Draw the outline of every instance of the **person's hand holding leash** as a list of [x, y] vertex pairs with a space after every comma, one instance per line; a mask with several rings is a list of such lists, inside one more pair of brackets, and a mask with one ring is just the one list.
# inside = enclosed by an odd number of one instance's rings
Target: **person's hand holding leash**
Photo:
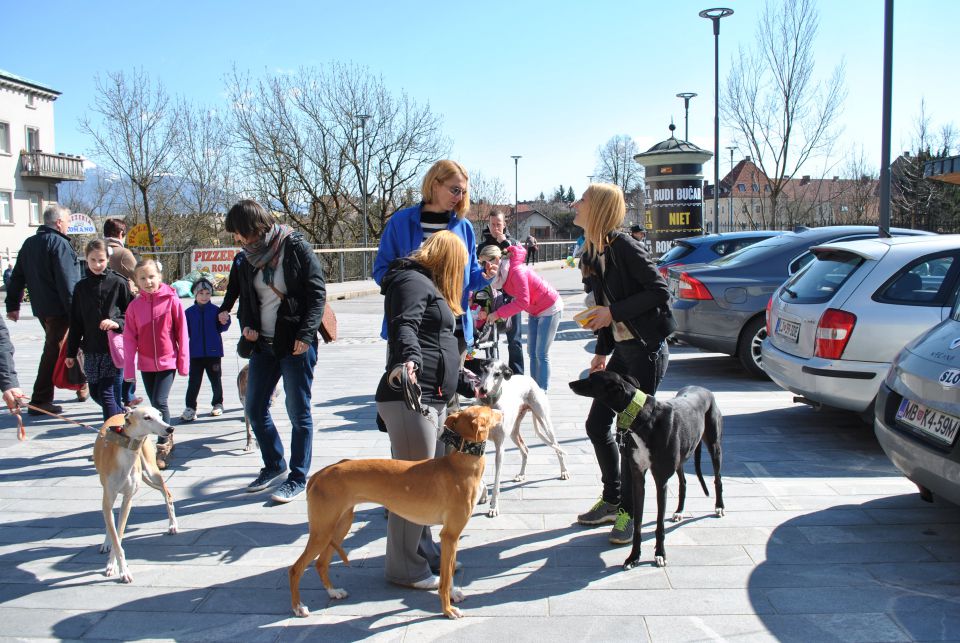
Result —
[[12, 388], [2, 392], [2, 397], [11, 412], [19, 412], [19, 399], [26, 397], [20, 388]]
[[258, 340], [259, 336], [259, 332], [248, 327], [244, 327], [242, 335], [249, 341], [254, 342]]
[[417, 383], [416, 370], [416, 365], [413, 361], [409, 361], [404, 364], [396, 366], [391, 372], [388, 379], [393, 386], [397, 388], [401, 387], [401, 373], [404, 368], [407, 370], [410, 381], [415, 384]]
[[101, 321], [99, 326], [100, 330], [106, 331], [119, 329], [119, 324], [109, 319], [105, 319]]

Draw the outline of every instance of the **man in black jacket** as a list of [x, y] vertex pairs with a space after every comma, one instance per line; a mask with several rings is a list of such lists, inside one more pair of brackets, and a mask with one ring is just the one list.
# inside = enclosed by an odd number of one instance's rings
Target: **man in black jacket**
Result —
[[[62, 408], [54, 403], [53, 373], [61, 345], [68, 328], [68, 320], [74, 288], [81, 275], [79, 260], [66, 235], [69, 224], [70, 210], [58, 205], [51, 205], [43, 212], [43, 223], [34, 235], [25, 241], [18, 254], [10, 282], [6, 300], [7, 318], [15, 322], [19, 320], [22, 296], [25, 287], [29, 289], [32, 309], [44, 330], [45, 340], [30, 404], [54, 413], [62, 413]], [[78, 399], [86, 400], [86, 387], [78, 393]], [[39, 416], [39, 412], [31, 409], [30, 414]]]
[[[516, 374], [524, 374], [524, 363], [522, 345], [521, 319], [522, 313], [518, 313], [508, 320], [506, 335], [508, 353], [508, 366]], [[503, 211], [493, 210], [489, 216], [487, 230], [477, 247], [478, 255], [485, 246], [494, 245], [505, 251], [514, 242], [508, 237]]]

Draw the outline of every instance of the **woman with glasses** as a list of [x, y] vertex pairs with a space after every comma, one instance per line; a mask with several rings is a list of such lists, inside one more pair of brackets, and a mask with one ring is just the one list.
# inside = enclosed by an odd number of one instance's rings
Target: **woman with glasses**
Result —
[[[465, 353], [467, 347], [473, 343], [473, 325], [468, 302], [470, 292], [484, 288], [496, 273], [496, 267], [490, 268], [488, 273], [484, 273], [477, 259], [475, 235], [472, 225], [466, 218], [470, 203], [467, 171], [457, 162], [450, 160], [440, 160], [433, 165], [424, 177], [421, 189], [422, 200], [419, 204], [397, 211], [390, 217], [382, 235], [374, 264], [373, 275], [376, 282], [382, 286], [383, 279], [392, 261], [408, 255], [422, 246], [425, 241], [438, 231], [449, 230], [462, 240], [469, 254], [464, 271], [463, 290], [460, 305], [465, 313], [456, 320], [456, 335], [461, 355]], [[387, 321], [385, 317], [381, 335], [387, 340]]]

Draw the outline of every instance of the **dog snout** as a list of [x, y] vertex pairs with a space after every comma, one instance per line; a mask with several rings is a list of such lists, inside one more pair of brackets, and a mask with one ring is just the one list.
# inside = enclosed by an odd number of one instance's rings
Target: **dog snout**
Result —
[[174, 433], [174, 427], [172, 426], [167, 426], [165, 432], [168, 436]]

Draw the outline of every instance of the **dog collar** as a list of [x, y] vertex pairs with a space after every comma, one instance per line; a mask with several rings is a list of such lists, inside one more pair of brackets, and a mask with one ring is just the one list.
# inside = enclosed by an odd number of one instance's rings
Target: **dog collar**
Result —
[[469, 441], [453, 431], [445, 427], [440, 437], [442, 442], [452, 447], [457, 451], [469, 455], [480, 456], [484, 455], [486, 443]]
[[644, 404], [648, 396], [642, 390], [637, 390], [627, 407], [622, 412], [618, 413], [617, 420], [617, 430], [628, 430], [633, 423]]
[[122, 433], [122, 427], [111, 427], [105, 432], [104, 439], [108, 442], [114, 443], [123, 448], [133, 451], [138, 451], [146, 437], [146, 436], [134, 439]]

